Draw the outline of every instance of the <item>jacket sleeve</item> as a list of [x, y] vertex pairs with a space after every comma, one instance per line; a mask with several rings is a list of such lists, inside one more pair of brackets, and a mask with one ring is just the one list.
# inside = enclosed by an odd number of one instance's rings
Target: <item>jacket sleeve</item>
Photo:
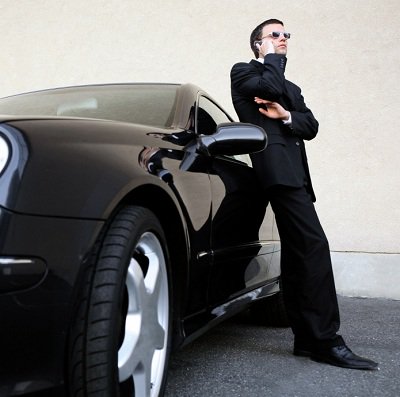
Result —
[[287, 110], [291, 112], [292, 120], [291, 128], [282, 126], [286, 133], [294, 135], [306, 140], [311, 140], [317, 135], [318, 129], [318, 123], [310, 109], [308, 109], [304, 101], [300, 88], [296, 85], [286, 80], [284, 75], [287, 59], [284, 55], [276, 54], [267, 54], [264, 60], [264, 65], [263, 69], [256, 67], [250, 63], [238, 63], [233, 66], [231, 70], [231, 75], [232, 95], [234, 104], [241, 98], [247, 98], [252, 101], [256, 96], [261, 98], [280, 103]]
[[286, 57], [278, 54], [268, 54], [264, 59], [264, 69], [261, 74], [254, 66], [248, 63], [238, 63], [233, 66], [231, 70], [231, 79], [232, 87], [241, 95], [252, 98], [257, 97], [273, 101], [277, 101], [283, 93], [285, 79], [284, 74], [286, 63]]
[[306, 105], [303, 96], [302, 96], [300, 88], [292, 84], [295, 88], [296, 94], [296, 98], [293, 105], [293, 109], [287, 109], [291, 112], [292, 122], [291, 129], [293, 134], [305, 140], [309, 140], [313, 139], [317, 135], [319, 126], [318, 122], [315, 118], [312, 112]]

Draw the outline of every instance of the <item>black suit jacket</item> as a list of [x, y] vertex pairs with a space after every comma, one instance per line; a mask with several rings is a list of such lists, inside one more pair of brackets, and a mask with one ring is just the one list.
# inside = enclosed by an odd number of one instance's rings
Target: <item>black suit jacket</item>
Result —
[[[305, 104], [300, 88], [291, 82], [285, 79], [284, 73], [287, 59], [284, 55], [274, 54], [267, 54], [263, 64], [253, 59], [250, 63], [238, 63], [233, 66], [231, 72], [231, 91], [233, 104], [240, 121], [255, 124], [262, 127], [268, 135], [268, 147], [263, 151], [251, 155], [252, 161], [261, 183], [265, 189], [275, 185], [282, 185], [294, 187], [301, 187], [305, 185], [315, 202], [315, 196], [312, 185], [307, 160], [304, 141], [313, 139], [318, 131], [318, 123], [311, 111]], [[261, 98], [280, 103], [285, 109], [291, 112], [292, 120], [291, 128], [283, 124], [281, 120], [270, 119], [259, 112], [259, 105], [253, 101], [256, 96]]]

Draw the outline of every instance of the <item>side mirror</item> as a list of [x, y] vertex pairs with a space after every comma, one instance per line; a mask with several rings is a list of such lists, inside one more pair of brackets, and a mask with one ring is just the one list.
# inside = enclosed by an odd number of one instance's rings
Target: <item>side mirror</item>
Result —
[[232, 122], [233, 123], [222, 123], [218, 125], [215, 133], [211, 135], [202, 135], [197, 138], [197, 151], [207, 155], [236, 155], [252, 153], [262, 151], [267, 145], [268, 139], [266, 133], [262, 128], [252, 124]]

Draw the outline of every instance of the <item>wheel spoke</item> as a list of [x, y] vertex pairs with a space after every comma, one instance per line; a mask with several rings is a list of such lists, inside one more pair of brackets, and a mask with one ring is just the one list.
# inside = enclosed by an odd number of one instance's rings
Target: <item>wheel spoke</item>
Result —
[[136, 393], [140, 396], [154, 396], [158, 394], [165, 363], [166, 347], [166, 333], [168, 326], [168, 285], [163, 250], [156, 236], [151, 233], [145, 233], [141, 238], [136, 248], [137, 252], [147, 257], [148, 268], [144, 277], [139, 261], [132, 258], [129, 268], [126, 284], [129, 300], [124, 339], [118, 354], [119, 379], [121, 383], [133, 375]]
[[150, 365], [147, 361], [146, 363], [140, 363], [133, 374], [134, 381], [135, 387], [135, 395], [140, 396], [147, 397], [151, 395], [151, 369]]
[[135, 352], [142, 330], [142, 326], [143, 320], [141, 307], [143, 299], [142, 298], [145, 293], [144, 279], [142, 271], [136, 260], [132, 259], [127, 273], [126, 286], [128, 292], [129, 302], [127, 316], [125, 322], [125, 328], [124, 339], [118, 353], [119, 380], [123, 381], [127, 379], [131, 376], [133, 371], [138, 364]]
[[154, 293], [158, 295], [160, 283], [162, 280], [163, 275], [161, 273], [159, 259], [156, 252], [151, 252], [146, 255], [150, 263], [148, 271], [145, 278], [145, 285], [149, 293]]

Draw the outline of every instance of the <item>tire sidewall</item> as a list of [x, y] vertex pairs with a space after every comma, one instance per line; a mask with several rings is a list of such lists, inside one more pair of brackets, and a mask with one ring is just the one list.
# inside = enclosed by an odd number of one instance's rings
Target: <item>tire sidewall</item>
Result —
[[[165, 236], [160, 223], [154, 214], [146, 208], [134, 206], [128, 206], [121, 209], [112, 220], [99, 243], [95, 257], [95, 264], [92, 268], [91, 280], [86, 312], [87, 320], [84, 329], [86, 343], [82, 352], [83, 372], [82, 389], [87, 388], [88, 395], [92, 392], [89, 380], [98, 377], [104, 377], [103, 397], [120, 396], [118, 373], [118, 351], [125, 321], [123, 307], [125, 300], [126, 281], [128, 268], [135, 249], [142, 235], [147, 232], [151, 232], [158, 238], [164, 254], [169, 301], [165, 364], [159, 394], [163, 394], [166, 384], [167, 370], [171, 347], [171, 323], [172, 325], [171, 310], [172, 295], [170, 277], [169, 259]], [[96, 370], [96, 362], [93, 358], [93, 351], [103, 351], [102, 364]], [[109, 321], [99, 321], [106, 317]], [[76, 396], [84, 395], [76, 392]], [[74, 387], [75, 391], [80, 387]]]

